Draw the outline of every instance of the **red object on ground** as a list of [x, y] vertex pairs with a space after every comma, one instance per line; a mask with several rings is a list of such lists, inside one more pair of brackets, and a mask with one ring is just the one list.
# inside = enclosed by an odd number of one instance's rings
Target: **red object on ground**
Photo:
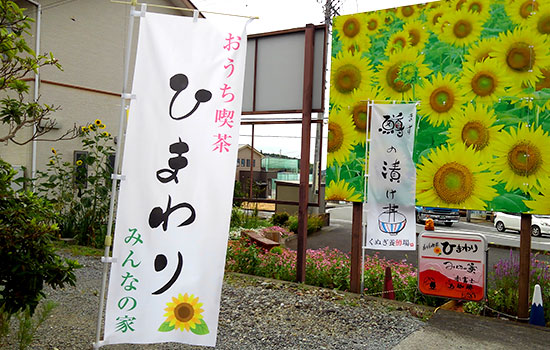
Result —
[[391, 269], [388, 265], [385, 270], [384, 290], [383, 297], [388, 299], [395, 300], [395, 295], [393, 285], [391, 271]]

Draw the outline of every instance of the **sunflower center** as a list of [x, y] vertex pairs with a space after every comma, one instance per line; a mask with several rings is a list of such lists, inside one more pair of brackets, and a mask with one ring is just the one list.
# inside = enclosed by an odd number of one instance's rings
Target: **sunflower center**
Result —
[[400, 68], [400, 64], [396, 64], [389, 68], [386, 75], [386, 80], [389, 86], [396, 91], [402, 93], [407, 91], [411, 89], [411, 85], [407, 83], [407, 84], [401, 81], [395, 81], [397, 80]]
[[541, 165], [541, 154], [539, 149], [529, 142], [523, 141], [516, 144], [508, 154], [508, 164], [512, 171], [516, 174], [522, 176], [528, 176], [537, 172]]
[[353, 110], [353, 118], [356, 129], [362, 132], [366, 132], [366, 129], [368, 116], [366, 103], [363, 103], [356, 105]]
[[345, 22], [343, 26], [343, 31], [346, 37], [352, 38], [356, 36], [359, 33], [360, 29], [360, 24], [357, 18], [350, 18], [345, 21]]
[[187, 322], [193, 318], [194, 314], [194, 310], [192, 305], [188, 303], [181, 303], [176, 306], [176, 307], [174, 311], [174, 314], [177, 320], [181, 322]]
[[482, 10], [483, 5], [477, 2], [475, 2], [471, 4], [468, 9], [469, 11], [474, 12], [480, 13]]
[[456, 5], [456, 9], [457, 11], [461, 9], [464, 3], [466, 3], [467, 0], [459, 0]]
[[477, 121], [470, 121], [463, 126], [462, 133], [462, 140], [468, 147], [473, 145], [477, 151], [484, 149], [487, 145], [489, 140], [489, 134], [487, 129], [481, 122]]
[[445, 87], [438, 87], [430, 96], [430, 104], [433, 110], [439, 113], [443, 113], [449, 111], [453, 107], [454, 101], [454, 97], [452, 93], [448, 91]]
[[373, 31], [377, 29], [378, 27], [378, 21], [375, 19], [370, 19], [367, 24], [368, 29], [371, 31]]
[[456, 37], [459, 38], [464, 38], [468, 36], [472, 31], [472, 24], [470, 21], [464, 20], [463, 19], [456, 22], [453, 28], [453, 32]]
[[339, 68], [336, 72], [336, 82], [335, 87], [339, 92], [344, 93], [349, 93], [353, 92], [353, 90], [358, 88], [361, 82], [361, 71], [355, 66], [350, 64], [346, 64]]
[[465, 166], [456, 162], [451, 162], [445, 164], [435, 173], [433, 183], [435, 191], [440, 198], [447, 203], [458, 204], [463, 202], [472, 195], [474, 188], [474, 179], [472, 174], [469, 169]]
[[529, 17], [532, 13], [537, 11], [538, 9], [538, 3], [535, 1], [531, 0], [527, 0], [521, 5], [519, 13], [521, 17], [525, 19]]
[[401, 49], [405, 47], [407, 43], [406, 44], [406, 39], [402, 37], [398, 37], [396, 38], [395, 38], [392, 44], [393, 44], [393, 46]]
[[412, 46], [416, 46], [420, 41], [420, 34], [418, 30], [414, 29], [413, 29], [409, 31], [409, 35], [411, 43]]
[[546, 34], [546, 35], [550, 34], [550, 14], [546, 14], [546, 15], [541, 16], [539, 20], [538, 19], [537, 27], [538, 31], [542, 34]]
[[404, 6], [406, 7], [402, 7], [402, 13], [404, 17], [409, 17], [413, 15], [414, 13], [414, 8], [411, 6]]
[[341, 147], [342, 146], [344, 137], [343, 132], [341, 126], [335, 123], [330, 123], [329, 121], [328, 132], [328, 140], [327, 151], [330, 152], [334, 152], [338, 151]]
[[543, 89], [544, 88], [550, 88], [550, 69], [546, 68], [545, 69], [541, 69], [541, 73], [543, 74], [543, 77], [539, 79], [536, 84], [536, 91], [539, 91]]
[[509, 67], [514, 70], [520, 72], [525, 72], [531, 70], [533, 67], [534, 57], [535, 53], [531, 50], [528, 44], [523, 42], [518, 42], [513, 45], [507, 53], [506, 60]]
[[479, 72], [473, 77], [471, 84], [472, 89], [476, 95], [484, 97], [490, 95], [494, 92], [495, 88], [495, 79], [493, 75], [489, 73], [485, 72]]

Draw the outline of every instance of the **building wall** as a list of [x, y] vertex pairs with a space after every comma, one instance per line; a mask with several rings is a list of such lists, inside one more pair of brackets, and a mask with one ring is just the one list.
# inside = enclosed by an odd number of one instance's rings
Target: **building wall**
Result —
[[[44, 67], [40, 72], [41, 83], [39, 88], [40, 102], [55, 105], [61, 108], [50, 116], [57, 121], [59, 128], [45, 135], [45, 139], [56, 139], [75, 125], [82, 126], [92, 122], [96, 119], [101, 119], [106, 126], [106, 131], [116, 136], [118, 134], [121, 109], [121, 100], [120, 95], [122, 91], [125, 43], [128, 32], [129, 12], [130, 6], [112, 3], [108, 0], [95, 0], [60, 2], [56, 0], [37, 1], [42, 5], [41, 34], [41, 53], [52, 52], [62, 66], [62, 71], [52, 67]], [[65, 161], [72, 161], [74, 150], [81, 150], [80, 140], [69, 141], [42, 141], [37, 143], [37, 169], [45, 169], [52, 147], [62, 154]], [[0, 157], [12, 164], [23, 165], [28, 168], [27, 177], [31, 168], [32, 143], [22, 146], [9, 143], [0, 145]], [[130, 66], [130, 77], [128, 87], [131, 83], [139, 25], [137, 18], [134, 22], [134, 33]], [[157, 4], [173, 6], [182, 6], [189, 5], [189, 1], [174, 1], [148, 0], [147, 4]], [[192, 15], [192, 13], [175, 10], [158, 9], [148, 5], [148, 12], [167, 13], [177, 15]], [[28, 9], [25, 13], [31, 17], [36, 18], [36, 8], [26, 1], [18, 1], [19, 5]], [[33, 36], [26, 41], [31, 47], [35, 47], [34, 27], [32, 27]], [[29, 95], [32, 99], [34, 82], [30, 80], [31, 91]], [[30, 135], [30, 129], [25, 133]]]

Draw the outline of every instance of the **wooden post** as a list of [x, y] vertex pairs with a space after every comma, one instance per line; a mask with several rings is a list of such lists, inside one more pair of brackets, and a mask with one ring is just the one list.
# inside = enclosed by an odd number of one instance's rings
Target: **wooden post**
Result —
[[352, 231], [351, 254], [350, 288], [350, 292], [361, 293], [361, 260], [362, 253], [361, 255], [363, 241], [362, 236], [362, 226], [363, 202], [353, 202], [352, 219]]
[[522, 212], [521, 217], [520, 246], [520, 265], [518, 307], [518, 317], [525, 319], [529, 317], [529, 291], [530, 263], [531, 241], [531, 225], [532, 219], [531, 214], [523, 214]]
[[300, 177], [299, 198], [298, 223], [297, 260], [297, 272], [296, 276], [297, 282], [305, 282], [306, 260], [308, 207], [309, 197], [309, 174], [310, 152], [311, 122], [313, 83], [314, 43], [314, 24], [307, 24], [305, 31], [304, 73], [303, 82], [302, 130], [301, 139]]

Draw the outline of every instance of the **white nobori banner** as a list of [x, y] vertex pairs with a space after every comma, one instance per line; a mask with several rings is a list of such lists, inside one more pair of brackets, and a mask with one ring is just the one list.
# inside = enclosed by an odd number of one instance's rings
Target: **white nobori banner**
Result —
[[370, 249], [381, 250], [416, 250], [415, 210], [415, 194], [416, 176], [415, 165], [412, 159], [415, 132], [416, 104], [372, 104], [372, 111], [370, 153], [369, 151], [367, 222], [366, 247]]
[[99, 344], [177, 342], [199, 345], [215, 346], [235, 173], [235, 161], [237, 155], [246, 51], [245, 19], [208, 20], [148, 13], [140, 21], [138, 45], [132, 92], [137, 97], [131, 102], [121, 174], [126, 178], [121, 183], [118, 204], [113, 253], [106, 310], [104, 340]]

